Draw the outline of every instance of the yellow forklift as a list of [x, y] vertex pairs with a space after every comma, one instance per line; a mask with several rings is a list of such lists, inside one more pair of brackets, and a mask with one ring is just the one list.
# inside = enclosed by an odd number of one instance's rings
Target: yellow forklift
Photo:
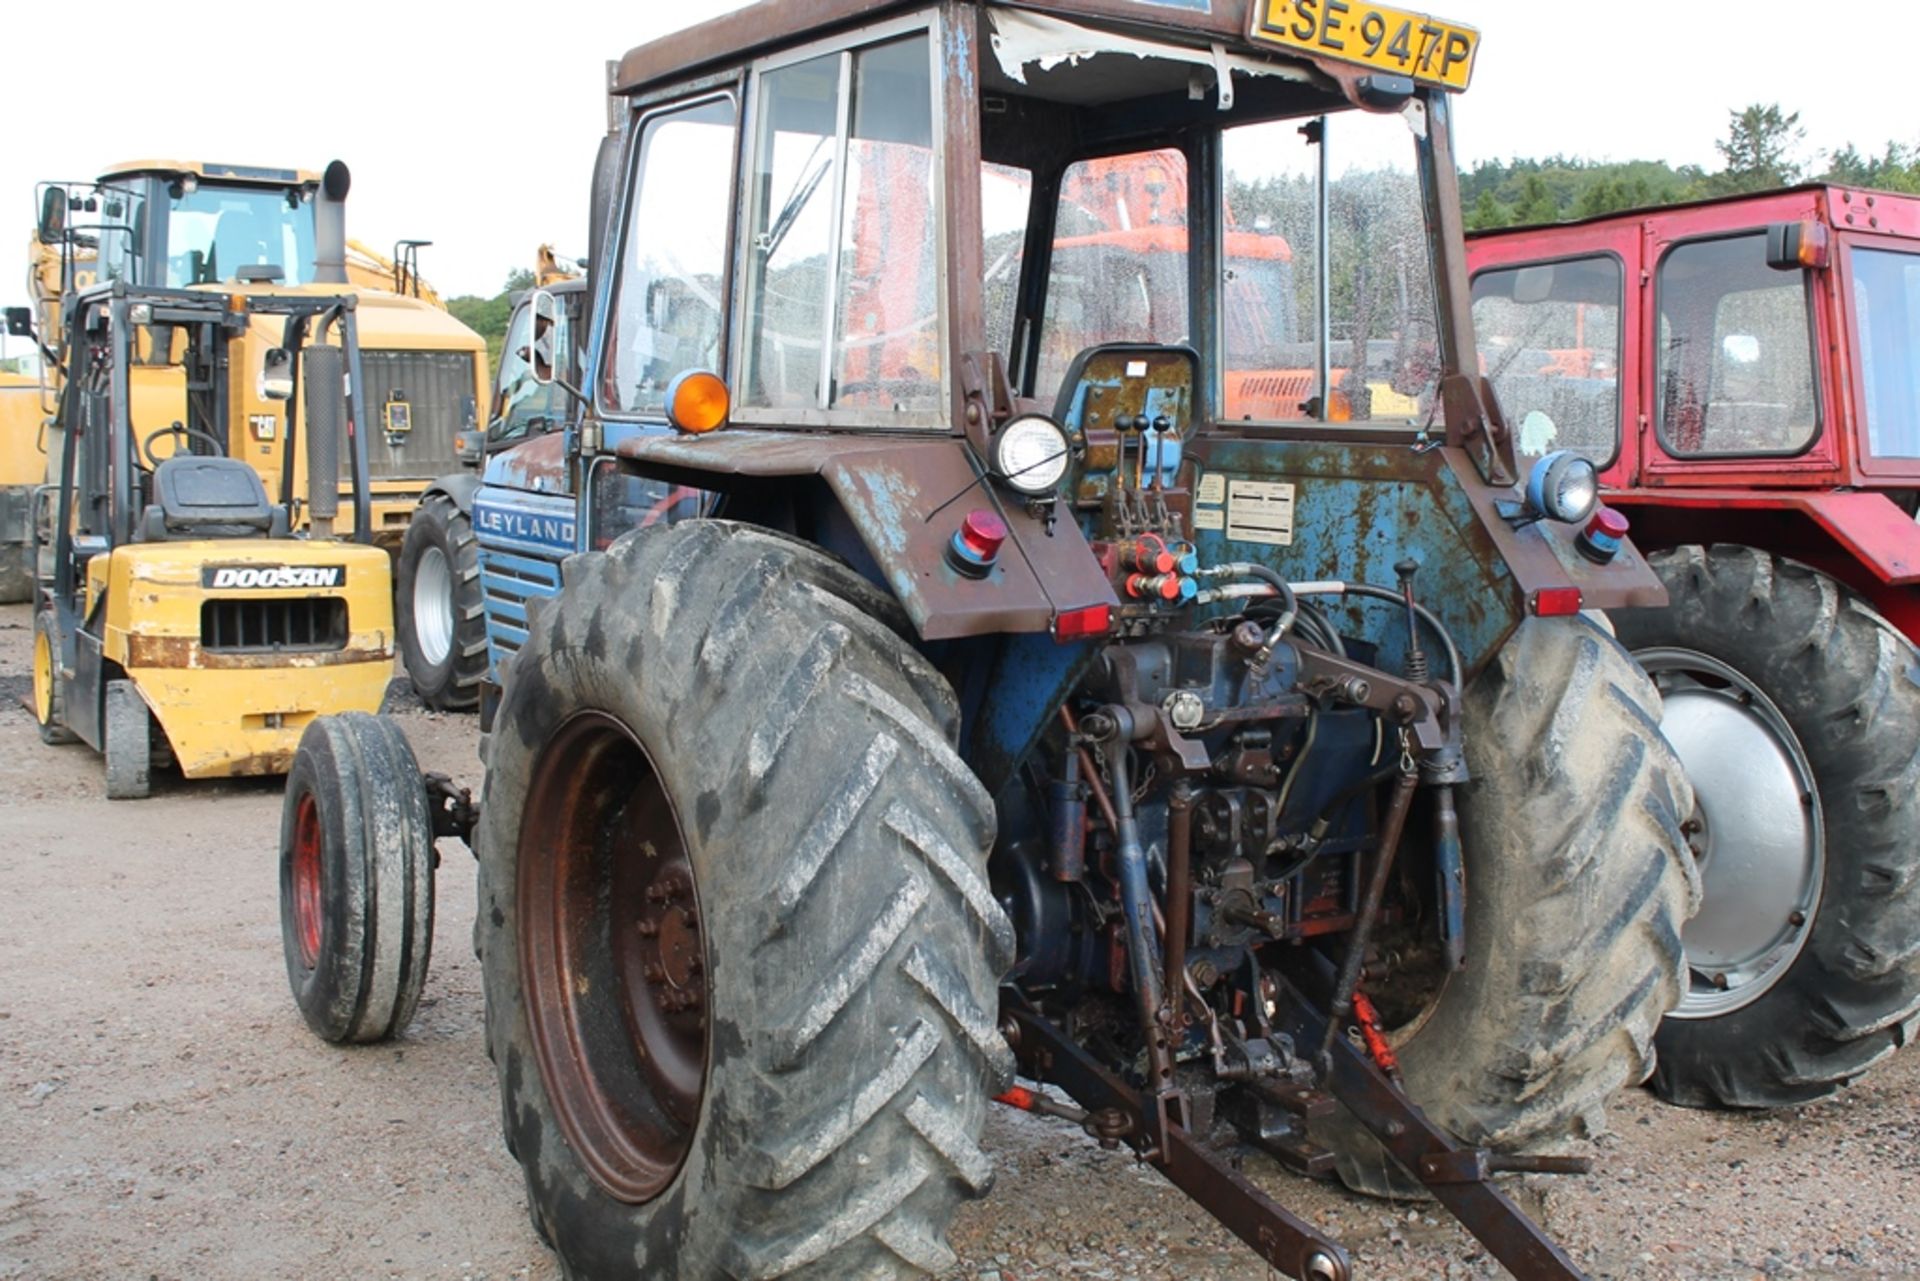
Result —
[[[62, 353], [67, 365], [54, 434], [62, 443], [50, 522], [42, 529], [52, 573], [39, 584], [33, 659], [34, 712], [46, 742], [84, 741], [104, 755], [109, 798], [146, 796], [153, 764], [172, 760], [189, 779], [285, 773], [304, 727], [322, 713], [378, 710], [394, 657], [389, 555], [372, 543], [355, 298], [310, 292], [258, 295], [130, 286], [124, 279], [104, 281], [69, 297]], [[281, 406], [285, 463], [274, 502], [256, 468], [230, 452], [232, 417], [257, 400]], [[131, 390], [140, 371], [165, 370], [183, 391], [182, 416], [156, 429], [136, 423]], [[298, 534], [292, 456], [302, 435], [309, 474], [350, 474], [352, 542], [333, 536], [341, 495], [331, 484], [312, 488]], [[255, 363], [243, 357], [246, 336], [266, 328], [278, 336]]]

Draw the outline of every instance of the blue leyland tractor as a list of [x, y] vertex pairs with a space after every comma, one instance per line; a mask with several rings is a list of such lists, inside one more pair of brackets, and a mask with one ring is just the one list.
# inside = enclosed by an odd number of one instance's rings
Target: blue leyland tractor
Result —
[[1502, 1170], [1571, 1171], [1611, 1092], [1650, 1071], [1652, 1033], [1681, 990], [1680, 927], [1699, 895], [1680, 829], [1692, 805], [1648, 682], [1589, 611], [1662, 603], [1657, 579], [1598, 506], [1591, 466], [1554, 454], [1524, 473], [1473, 349], [1449, 117], [1478, 40], [1470, 29], [1356, 4], [1350, 31], [1311, 4], [812, 0], [757, 5], [633, 50], [618, 66], [596, 179], [577, 386], [551, 347], [562, 303], [539, 295], [525, 358], [577, 403], [569, 426], [494, 454], [472, 504], [490, 661], [481, 699], [485, 787], [477, 802], [420, 773], [398, 729], [373, 717], [330, 718], [310, 729], [289, 784], [281, 869], [290, 977], [304, 1015], [330, 1041], [377, 1040], [403, 1028], [426, 975], [433, 835], [467, 838], [480, 862], [476, 931], [507, 1144], [524, 1168], [533, 1223], [572, 1277], [908, 1277], [949, 1267], [951, 1214], [993, 1181], [980, 1131], [995, 1098], [1136, 1151], [1287, 1276], [1340, 1281], [1350, 1257], [1227, 1158], [1234, 1141], [1372, 1194], [1431, 1193], [1520, 1277], [1580, 1275], [1493, 1180]]

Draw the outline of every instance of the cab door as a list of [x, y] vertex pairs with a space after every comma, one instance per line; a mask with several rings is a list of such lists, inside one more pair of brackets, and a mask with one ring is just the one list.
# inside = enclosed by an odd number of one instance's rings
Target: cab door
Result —
[[1649, 354], [1640, 382], [1646, 448], [1639, 482], [1647, 487], [1804, 486], [1838, 483], [1839, 416], [1830, 361], [1836, 338], [1831, 328], [1831, 268], [1774, 269], [1767, 262], [1767, 223], [1816, 216], [1811, 193], [1798, 193], [1806, 203], [1804, 211], [1773, 202], [1758, 209], [1741, 206], [1742, 223], [1716, 226], [1706, 220], [1721, 212], [1713, 206], [1652, 217], [1646, 221], [1647, 304], [1641, 316], [1641, 349]]
[[1640, 455], [1636, 405], [1629, 391], [1638, 386], [1642, 362], [1639, 346], [1627, 340], [1638, 322], [1639, 232], [1635, 223], [1526, 230], [1478, 239], [1472, 245], [1472, 308], [1481, 372], [1493, 386], [1522, 458], [1535, 458], [1554, 449], [1572, 449], [1593, 461], [1608, 487], [1629, 485]]

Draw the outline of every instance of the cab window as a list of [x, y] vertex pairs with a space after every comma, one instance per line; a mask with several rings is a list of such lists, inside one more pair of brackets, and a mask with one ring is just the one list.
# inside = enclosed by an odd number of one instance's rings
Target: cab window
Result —
[[97, 255], [99, 280], [125, 279], [131, 281], [139, 279], [139, 265], [144, 246], [145, 222], [145, 201], [141, 192], [123, 185], [108, 184], [100, 188], [101, 209]]
[[[1402, 116], [1345, 111], [1314, 121], [1286, 119], [1230, 128], [1223, 133], [1221, 210], [1224, 268], [1222, 285], [1223, 411], [1231, 420], [1425, 421], [1433, 410], [1439, 372], [1437, 315], [1415, 136]], [[1327, 174], [1326, 245], [1319, 244], [1318, 179], [1324, 149]], [[1321, 317], [1317, 284], [1320, 254], [1325, 253], [1328, 276], [1327, 315]], [[1324, 336], [1329, 387], [1319, 387], [1320, 344]]]
[[736, 108], [732, 99], [720, 97], [656, 115], [644, 123], [628, 200], [616, 295], [608, 327], [599, 390], [600, 403], [611, 413], [644, 415], [664, 413], [666, 391], [675, 377], [693, 368], [722, 373], [725, 277], [735, 142]]
[[178, 182], [169, 191], [166, 231], [167, 286], [174, 288], [237, 281], [242, 268], [278, 267], [278, 283], [289, 285], [310, 283], [314, 269], [314, 212], [310, 192], [288, 189], [196, 185], [191, 191]]
[[1851, 255], [1857, 348], [1864, 391], [1864, 410], [1868, 452], [1882, 458], [1920, 458], [1920, 253], [1856, 248]]
[[1658, 429], [1662, 443], [1674, 455], [1776, 455], [1800, 452], [1812, 441], [1819, 427], [1806, 273], [1776, 270], [1767, 265], [1765, 233], [1675, 245], [1660, 263], [1657, 282], [1659, 340], [1656, 355]]
[[942, 406], [944, 332], [938, 257], [938, 182], [933, 147], [930, 41], [924, 32], [856, 51], [833, 53], [764, 71], [756, 81], [758, 126], [752, 150], [745, 314], [738, 402], [746, 408], [798, 411], [841, 409], [863, 422], [886, 424], [935, 414]]
[[590, 484], [589, 525], [589, 549], [605, 550], [624, 533], [697, 517], [703, 513], [708, 495], [701, 490], [635, 475], [611, 460], [602, 458], [595, 463]]
[[1186, 159], [1178, 150], [1166, 149], [1074, 162], [1063, 175], [1057, 208], [1037, 378], [1043, 396], [1052, 396], [1076, 354], [1091, 346], [1116, 342], [1175, 344], [1189, 343], [1187, 189]]
[[[532, 338], [533, 307], [524, 301], [513, 313], [501, 357], [493, 415], [488, 432], [489, 442], [498, 443], [547, 432], [561, 426], [569, 407], [567, 393], [555, 382], [542, 386], [536, 379], [524, 353]], [[559, 370], [570, 380], [573, 363], [567, 308], [561, 305], [553, 341]]]
[[1623, 271], [1617, 258], [1605, 255], [1482, 271], [1472, 281], [1472, 315], [1480, 359], [1523, 456], [1537, 457], [1554, 449], [1572, 449], [1603, 467], [1616, 456], [1620, 416], [1620, 354]]

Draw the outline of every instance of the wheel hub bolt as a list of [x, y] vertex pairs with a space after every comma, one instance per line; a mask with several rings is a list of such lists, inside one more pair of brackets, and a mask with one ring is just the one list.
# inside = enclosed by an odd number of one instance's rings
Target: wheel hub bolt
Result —
[[667, 978], [663, 969], [658, 963], [650, 963], [645, 967], [644, 975], [647, 982], [656, 985], [663, 984]]
[[643, 919], [638, 922], [638, 933], [643, 937], [651, 938], [656, 936], [660, 930], [657, 922], [651, 919]]
[[1790, 925], [1794, 927], [1799, 927], [1804, 925], [1807, 919], [1806, 914], [1802, 911], [1796, 910], [1789, 914], [1788, 920]]

